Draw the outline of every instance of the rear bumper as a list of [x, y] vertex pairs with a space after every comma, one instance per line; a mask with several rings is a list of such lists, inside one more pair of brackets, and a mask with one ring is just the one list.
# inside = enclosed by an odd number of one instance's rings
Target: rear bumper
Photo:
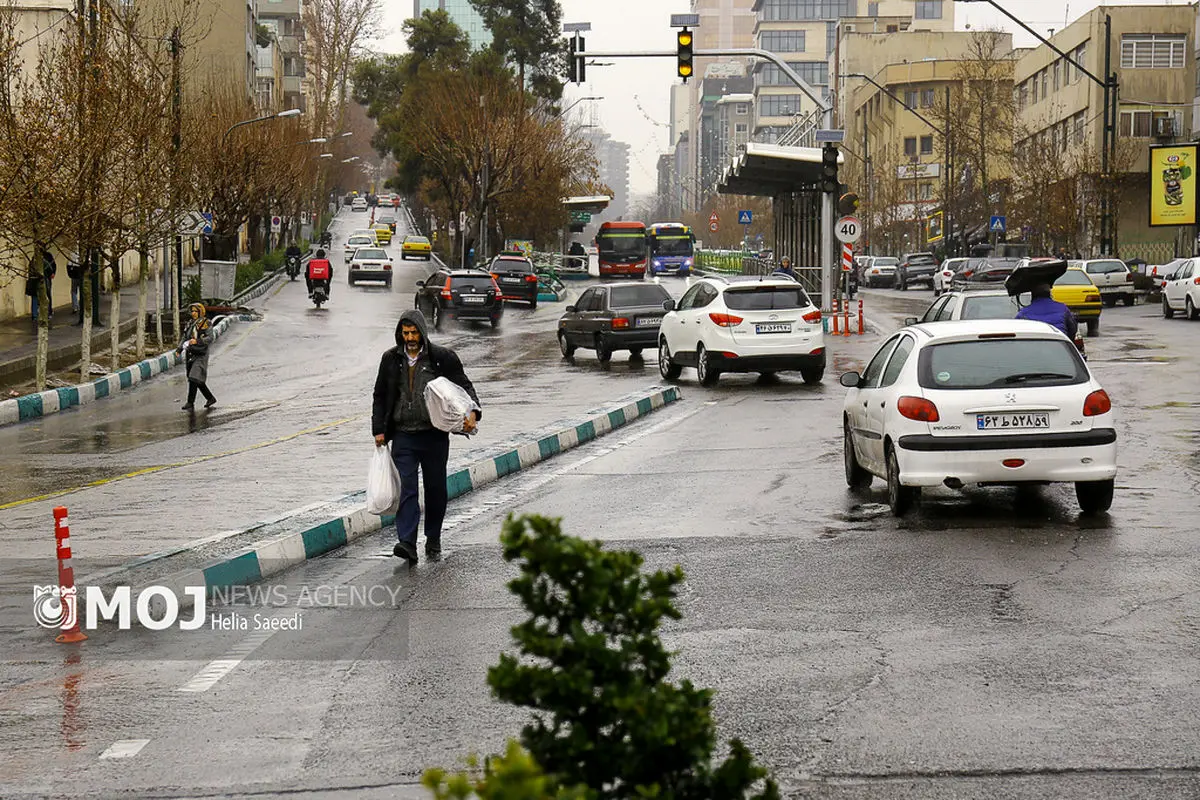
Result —
[[455, 319], [464, 320], [487, 320], [500, 317], [503, 312], [503, 303], [495, 303], [484, 306], [459, 304], [445, 307], [444, 311]]
[[1103, 306], [1099, 303], [1083, 306], [1067, 306], [1076, 319], [1085, 319], [1100, 318]]
[[501, 299], [506, 301], [529, 302], [533, 302], [538, 297], [538, 284], [534, 283], [528, 283], [529, 288], [500, 284], [501, 293]]
[[599, 264], [598, 271], [601, 276], [632, 275], [645, 275], [647, 267], [644, 263], [643, 264], [621, 265]]
[[372, 270], [368, 271], [356, 270], [349, 270], [348, 274], [350, 280], [365, 281], [391, 282], [392, 278], [392, 272], [388, 271], [380, 271]]
[[612, 350], [624, 350], [636, 347], [641, 348], [657, 348], [660, 328], [656, 326], [651, 328], [612, 331], [602, 334]]
[[[1065, 434], [1043, 434], [1039, 436], [960, 437], [902, 436], [898, 441], [897, 455], [901, 484], [909, 486], [938, 486], [951, 477], [965, 484], [1093, 481], [1114, 478], [1117, 472], [1115, 430], [1100, 429], [1095, 431]], [[1019, 467], [1005, 467], [1002, 462], [1007, 459], [1019, 459], [1025, 462]], [[966, 446], [967, 439], [975, 444], [971, 449]]]
[[749, 355], [732, 358], [722, 353], [710, 352], [711, 366], [721, 372], [793, 371], [825, 367], [826, 357], [824, 351], [819, 354], [791, 354]]

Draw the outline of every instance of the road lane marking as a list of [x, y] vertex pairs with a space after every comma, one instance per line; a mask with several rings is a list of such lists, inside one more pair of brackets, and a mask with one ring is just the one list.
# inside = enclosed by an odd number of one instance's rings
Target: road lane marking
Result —
[[240, 664], [248, 656], [274, 635], [275, 631], [269, 630], [252, 634], [228, 652], [224, 658], [214, 660], [207, 665], [177, 691], [188, 693], [202, 693], [207, 691]]
[[130, 758], [136, 756], [151, 739], [129, 739], [116, 741], [100, 754], [99, 759], [115, 759]]
[[302, 436], [320, 432], [340, 425], [360, 420], [367, 416], [365, 413], [306, 429], [281, 437], [228, 451], [179, 462], [144, 468], [120, 475], [96, 480], [79, 486], [54, 492], [0, 504], [0, 511], [17, 507], [27, 504], [57, 498], [80, 491], [163, 471], [195, 465], [248, 452], [286, 442]]

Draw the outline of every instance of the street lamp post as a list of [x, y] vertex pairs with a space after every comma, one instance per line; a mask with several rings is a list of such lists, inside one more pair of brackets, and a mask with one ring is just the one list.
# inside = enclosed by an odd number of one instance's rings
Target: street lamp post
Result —
[[559, 117], [564, 117], [568, 111], [581, 102], [586, 101], [593, 101], [604, 100], [605, 98], [601, 96], [588, 96], [586, 97], [582, 97], [576, 100], [559, 112]]
[[236, 123], [228, 128], [224, 133], [222, 137], [221, 144], [223, 150], [228, 137], [233, 130], [239, 127], [251, 124], [275, 119], [279, 119], [300, 116], [303, 112], [299, 109], [293, 108], [273, 114], [242, 121]]

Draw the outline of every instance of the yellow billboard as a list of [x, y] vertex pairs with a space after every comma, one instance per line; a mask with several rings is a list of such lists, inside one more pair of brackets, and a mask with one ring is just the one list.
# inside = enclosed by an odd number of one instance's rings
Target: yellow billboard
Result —
[[1197, 143], [1188, 144], [1150, 147], [1150, 170], [1149, 181], [1150, 189], [1149, 226], [1165, 226], [1194, 225], [1197, 221]]
[[926, 241], [930, 243], [942, 241], [944, 237], [944, 211], [937, 211], [927, 219]]

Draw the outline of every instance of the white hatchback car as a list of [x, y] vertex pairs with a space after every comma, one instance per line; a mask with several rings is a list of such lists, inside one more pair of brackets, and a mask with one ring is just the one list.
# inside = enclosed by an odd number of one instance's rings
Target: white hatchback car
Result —
[[946, 258], [934, 274], [933, 283], [933, 290], [935, 298], [943, 293], [950, 290], [952, 278], [963, 265], [967, 263], [970, 259], [962, 257]]
[[1182, 312], [1188, 319], [1200, 319], [1200, 265], [1200, 259], [1187, 259], [1164, 278], [1162, 285], [1162, 312], [1164, 317], [1170, 319], [1178, 312]]
[[1079, 507], [1086, 513], [1106, 512], [1111, 505], [1116, 471], [1116, 433], [1109, 398], [1069, 339], [1043, 322], [1017, 320], [974, 320], [908, 327], [888, 338], [861, 374], [852, 371], [841, 376], [841, 383], [849, 388], [843, 414], [844, 462], [847, 483], [853, 488], [866, 488], [876, 475], [887, 480], [889, 505], [897, 517], [909, 511], [924, 486], [1007, 485], [1074, 482]]
[[685, 366], [695, 367], [701, 385], [714, 386], [722, 372], [770, 372], [798, 370], [806, 383], [817, 383], [822, 379], [826, 361], [822, 315], [801, 286], [791, 279], [707, 277], [692, 285], [676, 305], [672, 300], [665, 303], [668, 312], [661, 321], [658, 354], [660, 372], [665, 379], [676, 380]]

